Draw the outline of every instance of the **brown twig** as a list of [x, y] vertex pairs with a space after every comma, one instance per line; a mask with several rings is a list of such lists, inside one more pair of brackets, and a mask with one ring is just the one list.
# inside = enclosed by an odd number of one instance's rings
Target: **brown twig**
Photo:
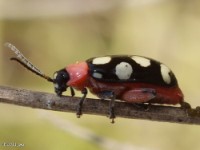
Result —
[[[130, 104], [123, 102], [115, 102], [115, 113], [117, 117], [129, 118], [134, 119], [142, 119], [155, 121], [170, 122], [188, 124], [196, 124], [200, 125], [200, 117], [197, 109], [193, 109], [187, 111], [179, 107], [165, 106], [151, 105], [148, 109], [148, 105], [144, 104], [138, 105], [134, 104]], [[59, 97], [54, 94], [32, 91], [24, 89], [17, 89], [8, 87], [0, 86], [0, 102], [12, 104], [29, 107], [35, 108], [52, 110], [66, 112], [76, 112], [78, 104], [80, 98], [76, 97], [65, 96]], [[108, 116], [109, 105], [109, 101], [96, 99], [87, 98], [84, 102], [83, 109], [83, 114], [90, 114]]]

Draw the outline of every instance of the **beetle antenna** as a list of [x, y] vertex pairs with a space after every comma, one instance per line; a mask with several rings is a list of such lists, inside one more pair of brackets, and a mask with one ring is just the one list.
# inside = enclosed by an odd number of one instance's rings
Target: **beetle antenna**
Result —
[[50, 82], [54, 82], [54, 80], [48, 76], [46, 75], [42, 72], [29, 61], [16, 47], [10, 43], [5, 43], [5, 46], [9, 48], [15, 53], [17, 57], [13, 57], [9, 59], [12, 60], [13, 60], [17, 62], [26, 68], [30, 71], [43, 78], [49, 81]]

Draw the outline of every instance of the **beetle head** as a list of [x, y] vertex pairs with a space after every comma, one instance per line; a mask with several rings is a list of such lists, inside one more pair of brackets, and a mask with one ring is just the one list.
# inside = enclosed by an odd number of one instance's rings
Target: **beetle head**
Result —
[[66, 91], [68, 87], [67, 84], [67, 83], [69, 80], [69, 75], [67, 71], [65, 70], [67, 69], [62, 69], [54, 73], [54, 79], [53, 77], [54, 87], [55, 91], [58, 96], [61, 96], [62, 94], [62, 92]]

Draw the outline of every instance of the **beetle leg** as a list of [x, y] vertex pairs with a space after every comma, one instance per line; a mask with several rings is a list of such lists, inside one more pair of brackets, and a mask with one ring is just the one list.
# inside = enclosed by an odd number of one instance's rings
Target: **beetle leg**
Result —
[[71, 86], [70, 89], [72, 98], [75, 94], [74, 90]]
[[108, 99], [110, 99], [109, 108], [109, 118], [112, 120], [111, 123], [114, 123], [115, 114], [114, 109], [116, 96], [114, 92], [112, 91], [104, 91], [100, 93], [98, 93], [98, 98], [99, 96], [101, 100]]
[[109, 118], [111, 119], [111, 123], [114, 123], [115, 114], [114, 109], [116, 96], [113, 91], [112, 93], [111, 91], [111, 100], [109, 104]]
[[157, 93], [156, 92], [154, 89], [149, 88], [145, 88], [143, 89], [134, 89], [124, 92], [122, 96], [122, 99], [126, 101], [126, 102], [135, 103], [145, 103], [150, 101], [155, 98]]
[[87, 93], [88, 93], [86, 88], [85, 88], [81, 91], [83, 95], [78, 104], [77, 113], [76, 114], [79, 119], [82, 114], [82, 109], [83, 103], [87, 95]]

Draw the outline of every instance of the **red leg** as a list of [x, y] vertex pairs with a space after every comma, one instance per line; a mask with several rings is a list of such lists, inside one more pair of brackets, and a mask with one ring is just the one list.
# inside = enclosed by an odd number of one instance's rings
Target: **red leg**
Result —
[[127, 91], [124, 93], [123, 94], [121, 99], [128, 102], [135, 103], [143, 103], [147, 102], [152, 99], [156, 97], [156, 91], [153, 89], [147, 88], [143, 88], [145, 89], [137, 88], [139, 89], [135, 89]]

